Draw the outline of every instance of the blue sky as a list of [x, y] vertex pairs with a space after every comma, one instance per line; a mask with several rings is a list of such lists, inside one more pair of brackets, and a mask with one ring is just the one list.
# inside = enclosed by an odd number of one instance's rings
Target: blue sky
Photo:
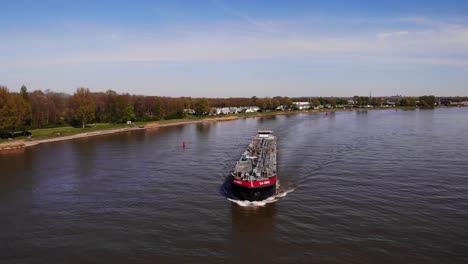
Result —
[[31, 90], [40, 89], [71, 93], [78, 87], [87, 87], [94, 91], [113, 90], [135, 94], [172, 96], [215, 97], [246, 96], [329, 96], [376, 95], [468, 95], [468, 1], [237, 1], [219, 0], [201, 1], [8, 1], [0, 0], [0, 35], [0, 84], [16, 92], [23, 83]]

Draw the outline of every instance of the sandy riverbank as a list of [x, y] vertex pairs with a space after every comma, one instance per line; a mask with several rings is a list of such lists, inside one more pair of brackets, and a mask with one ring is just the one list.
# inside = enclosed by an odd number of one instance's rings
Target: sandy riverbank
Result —
[[232, 116], [224, 117], [211, 118], [196, 120], [185, 120], [177, 122], [153, 122], [149, 123], [139, 126], [131, 126], [123, 128], [108, 129], [90, 132], [86, 132], [72, 135], [64, 136], [59, 136], [52, 138], [33, 140], [17, 140], [10, 142], [0, 144], [0, 151], [15, 150], [38, 145], [40, 144], [61, 141], [89, 137], [125, 132], [138, 130], [153, 129], [161, 127], [175, 126], [180, 125], [197, 123], [210, 122], [229, 121], [238, 119], [238, 117]]

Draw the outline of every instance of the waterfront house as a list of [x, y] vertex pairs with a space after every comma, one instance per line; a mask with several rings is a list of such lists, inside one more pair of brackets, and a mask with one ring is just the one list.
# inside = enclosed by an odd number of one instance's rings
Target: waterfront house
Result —
[[239, 108], [237, 107], [229, 107], [229, 112], [233, 114], [235, 114], [239, 113]]
[[196, 114], [195, 110], [193, 109], [184, 109], [184, 113], [193, 115]]
[[236, 114], [242, 111], [240, 107], [219, 107], [217, 108], [212, 108], [210, 111], [210, 115], [221, 115], [232, 114]]
[[310, 103], [308, 102], [293, 102], [293, 103], [295, 107], [296, 108], [300, 110], [303, 110], [310, 109]]
[[276, 110], [281, 111], [282, 111], [286, 110], [286, 106], [282, 105], [281, 105], [277, 107]]
[[240, 112], [251, 113], [260, 111], [260, 108], [256, 106], [248, 106], [246, 107], [241, 107]]

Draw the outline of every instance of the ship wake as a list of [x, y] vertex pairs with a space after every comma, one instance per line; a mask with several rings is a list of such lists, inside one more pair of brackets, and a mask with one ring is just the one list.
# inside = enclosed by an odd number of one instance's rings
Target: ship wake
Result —
[[286, 196], [295, 190], [295, 188], [289, 187], [291, 188], [282, 189], [278, 181], [277, 186], [276, 194], [273, 195], [264, 200], [259, 201], [255, 201], [241, 200], [235, 198], [231, 195], [227, 195], [227, 200], [228, 200], [240, 206], [245, 207], [255, 207], [264, 206], [270, 203], [274, 203], [278, 201], [282, 198]]

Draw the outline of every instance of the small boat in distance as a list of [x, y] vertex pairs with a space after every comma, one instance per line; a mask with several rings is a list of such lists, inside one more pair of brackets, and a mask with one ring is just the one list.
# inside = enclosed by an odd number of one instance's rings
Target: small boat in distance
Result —
[[257, 201], [263, 200], [275, 194], [276, 193], [277, 173], [276, 165], [277, 157], [277, 141], [276, 136], [272, 135], [272, 131], [258, 131], [258, 133], [252, 140], [233, 169], [231, 176], [232, 193], [238, 198], [242, 200]]

